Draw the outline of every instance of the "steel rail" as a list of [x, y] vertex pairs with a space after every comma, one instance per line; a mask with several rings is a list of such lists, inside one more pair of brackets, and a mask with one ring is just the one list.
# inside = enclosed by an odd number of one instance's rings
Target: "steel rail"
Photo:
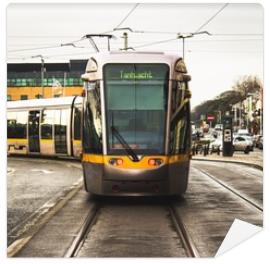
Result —
[[169, 210], [171, 218], [177, 233], [183, 244], [183, 245], [188, 257], [197, 258], [201, 257], [200, 256], [196, 247], [184, 224], [180, 216], [176, 211], [175, 207], [172, 204], [170, 207], [169, 205]]
[[195, 168], [197, 170], [211, 179], [231, 192], [236, 195], [236, 196], [240, 198], [254, 207], [262, 212], [263, 211], [263, 207], [257, 203], [257, 202], [250, 198], [249, 198], [235, 189], [224, 182], [216, 178], [216, 177], [209, 173], [201, 169]]
[[91, 230], [92, 226], [96, 223], [97, 218], [100, 207], [101, 206], [97, 204], [93, 207], [91, 208], [85, 220], [76, 236], [73, 241], [71, 245], [66, 252], [64, 256], [64, 257], [69, 258], [76, 257], [85, 240], [87, 236]]

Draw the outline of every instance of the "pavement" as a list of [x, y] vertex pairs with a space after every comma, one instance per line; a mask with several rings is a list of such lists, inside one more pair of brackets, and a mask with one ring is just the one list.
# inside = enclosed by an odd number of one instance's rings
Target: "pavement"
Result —
[[246, 154], [242, 152], [234, 152], [234, 153], [232, 157], [224, 157], [221, 152], [220, 156], [216, 153], [210, 154], [205, 156], [202, 154], [200, 154], [192, 156], [192, 160], [196, 160], [217, 161], [226, 162], [238, 163], [255, 167], [261, 170], [263, 170], [263, 151], [262, 151], [258, 149], [253, 149], [255, 150], [248, 153], [250, 154]]

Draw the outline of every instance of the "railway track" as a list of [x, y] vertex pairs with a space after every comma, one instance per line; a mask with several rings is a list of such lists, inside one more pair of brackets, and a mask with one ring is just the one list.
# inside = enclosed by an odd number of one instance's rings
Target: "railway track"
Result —
[[73, 242], [67, 251], [65, 255], [66, 258], [71, 258], [76, 257], [78, 252], [82, 246], [89, 232], [91, 232], [91, 228], [95, 223], [97, 219], [98, 214], [100, 209], [100, 205], [98, 204], [97, 204], [92, 208], [91, 208], [85, 220], [78, 233], [73, 241]]
[[263, 211], [263, 207], [258, 202], [244, 194], [232, 187], [223, 181], [219, 179], [218, 179], [213, 175], [206, 171], [202, 169], [195, 168], [193, 168], [209, 178], [217, 183], [232, 193], [239, 198], [246, 202], [250, 205], [255, 208], [261, 212]]
[[188, 257], [191, 257], [196, 258], [200, 257], [197, 249], [194, 243], [185, 226], [182, 220], [179, 215], [179, 213], [178, 215], [175, 208], [172, 204], [169, 208], [169, 210], [174, 227], [175, 227], [179, 237], [184, 245], [184, 247], [186, 251]]
[[[121, 244], [121, 240], [133, 235], [126, 232], [123, 236], [123, 232], [127, 231], [127, 226], [123, 226], [125, 221], [116, 221], [118, 226], [119, 227], [114, 227], [108, 231], [101, 228], [103, 225], [102, 223], [107, 216], [108, 211], [112, 212], [111, 217], [111, 223], [116, 222], [113, 218], [118, 212], [119, 208], [111, 205], [97, 203], [95, 207], [90, 210], [84, 222], [68, 250], [66, 252], [65, 257], [70, 258], [84, 256], [98, 256], [103, 257], [103, 255], [96, 255], [88, 249], [91, 248], [91, 237], [93, 237], [94, 244], [99, 243], [99, 242], [94, 241], [99, 235], [101, 233], [107, 232], [107, 237], [111, 237], [111, 243], [110, 248], [116, 247], [116, 250], [112, 254], [113, 258], [118, 246], [116, 241]], [[157, 222], [167, 222], [166, 224], [170, 227], [169, 242], [165, 247], [170, 245], [172, 241], [176, 243], [172, 246], [176, 249], [180, 243], [179, 252], [174, 256], [187, 257], [200, 257], [194, 244], [173, 204], [168, 205], [154, 206], [160, 214]], [[131, 240], [127, 239], [127, 245], [126, 252], [131, 252], [131, 256], [133, 256], [133, 250], [136, 251], [135, 247], [138, 243], [143, 243], [143, 237], [147, 241], [149, 241], [148, 247], [159, 247], [160, 241], [157, 237], [157, 235], [152, 233], [144, 233], [144, 226], [140, 227], [138, 219], [146, 212], [144, 210], [151, 211], [151, 206], [147, 210], [144, 205], [136, 206], [136, 216], [133, 216], [134, 221], [129, 223], [129, 227], [135, 227], [134, 232], [136, 234], [141, 234], [131, 238]], [[106, 238], [99, 247], [99, 248], [108, 246], [108, 242]], [[164, 240], [168, 239], [166, 234], [164, 238], [163, 230], [160, 235]], [[151, 221], [146, 216], [145, 221]], [[157, 225], [154, 229], [158, 230], [159, 226]], [[143, 251], [141, 257], [145, 257]], [[111, 233], [116, 230], [112, 237]], [[89, 251], [86, 253], [85, 248]], [[154, 216], [157, 212], [153, 212]], [[149, 252], [151, 252], [151, 248], [149, 248]], [[164, 256], [161, 253], [160, 257]], [[152, 256], [151, 254], [145, 256]], [[127, 208], [121, 208], [125, 210]], [[162, 248], [158, 249], [162, 251]]]

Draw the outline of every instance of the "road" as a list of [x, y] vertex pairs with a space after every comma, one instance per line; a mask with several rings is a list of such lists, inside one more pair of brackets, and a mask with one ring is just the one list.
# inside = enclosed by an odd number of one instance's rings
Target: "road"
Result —
[[7, 178], [7, 217], [8, 245], [13, 241], [12, 237], [17, 227], [21, 225], [25, 219], [29, 217], [37, 210], [53, 198], [60, 194], [63, 190], [71, 185], [82, 177], [81, 168], [80, 164], [72, 162], [41, 159], [34, 159], [28, 158], [28, 159], [16, 157], [9, 157], [7, 165], [8, 169]]
[[[22, 257], [60, 257], [67, 256], [73, 245], [77, 244], [75, 257], [183, 257], [188, 255], [184, 240], [179, 234], [175, 219], [180, 219], [199, 256], [205, 257], [214, 256], [228, 231], [235, 218], [257, 225], [262, 226], [262, 211], [226, 188], [209, 176], [216, 177], [240, 193], [262, 205], [262, 172], [256, 169], [241, 165], [199, 161], [191, 161], [189, 189], [181, 198], [163, 197], [96, 197], [89, 195], [82, 189], [71, 199], [67, 202], [65, 206], [49, 219], [39, 231], [15, 256]], [[58, 183], [58, 187], [64, 186], [60, 179], [67, 184], [66, 176], [72, 182], [81, 176], [81, 171], [76, 169], [77, 176], [67, 176], [71, 171], [70, 167], [63, 167], [61, 176]], [[48, 178], [42, 183], [48, 187], [53, 185], [52, 179]], [[44, 201], [49, 197], [43, 194]], [[23, 198], [25, 193], [21, 191], [18, 196], [22, 194]], [[89, 215], [91, 215], [91, 220], [88, 224]], [[47, 166], [46, 161], [42, 166]], [[34, 193], [31, 197], [35, 199]], [[49, 162], [54, 164], [54, 160]]]

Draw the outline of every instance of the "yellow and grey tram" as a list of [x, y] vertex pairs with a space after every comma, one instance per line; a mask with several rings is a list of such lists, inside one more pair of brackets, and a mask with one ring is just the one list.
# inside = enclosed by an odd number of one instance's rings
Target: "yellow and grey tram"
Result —
[[62, 98], [40, 99], [7, 102], [7, 148], [8, 154], [38, 155], [47, 156], [73, 157], [78, 158], [81, 156], [81, 123], [82, 101], [82, 97], [64, 97]]
[[109, 52], [107, 53], [99, 53], [88, 60], [85, 74], [81, 75], [85, 83], [84, 88], [82, 135], [82, 161], [86, 191], [96, 194], [109, 195], [178, 195], [186, 191], [188, 182], [190, 155], [190, 93], [188, 87], [188, 83], [190, 79], [183, 60], [177, 56], [167, 55], [163, 53], [139, 52]]

